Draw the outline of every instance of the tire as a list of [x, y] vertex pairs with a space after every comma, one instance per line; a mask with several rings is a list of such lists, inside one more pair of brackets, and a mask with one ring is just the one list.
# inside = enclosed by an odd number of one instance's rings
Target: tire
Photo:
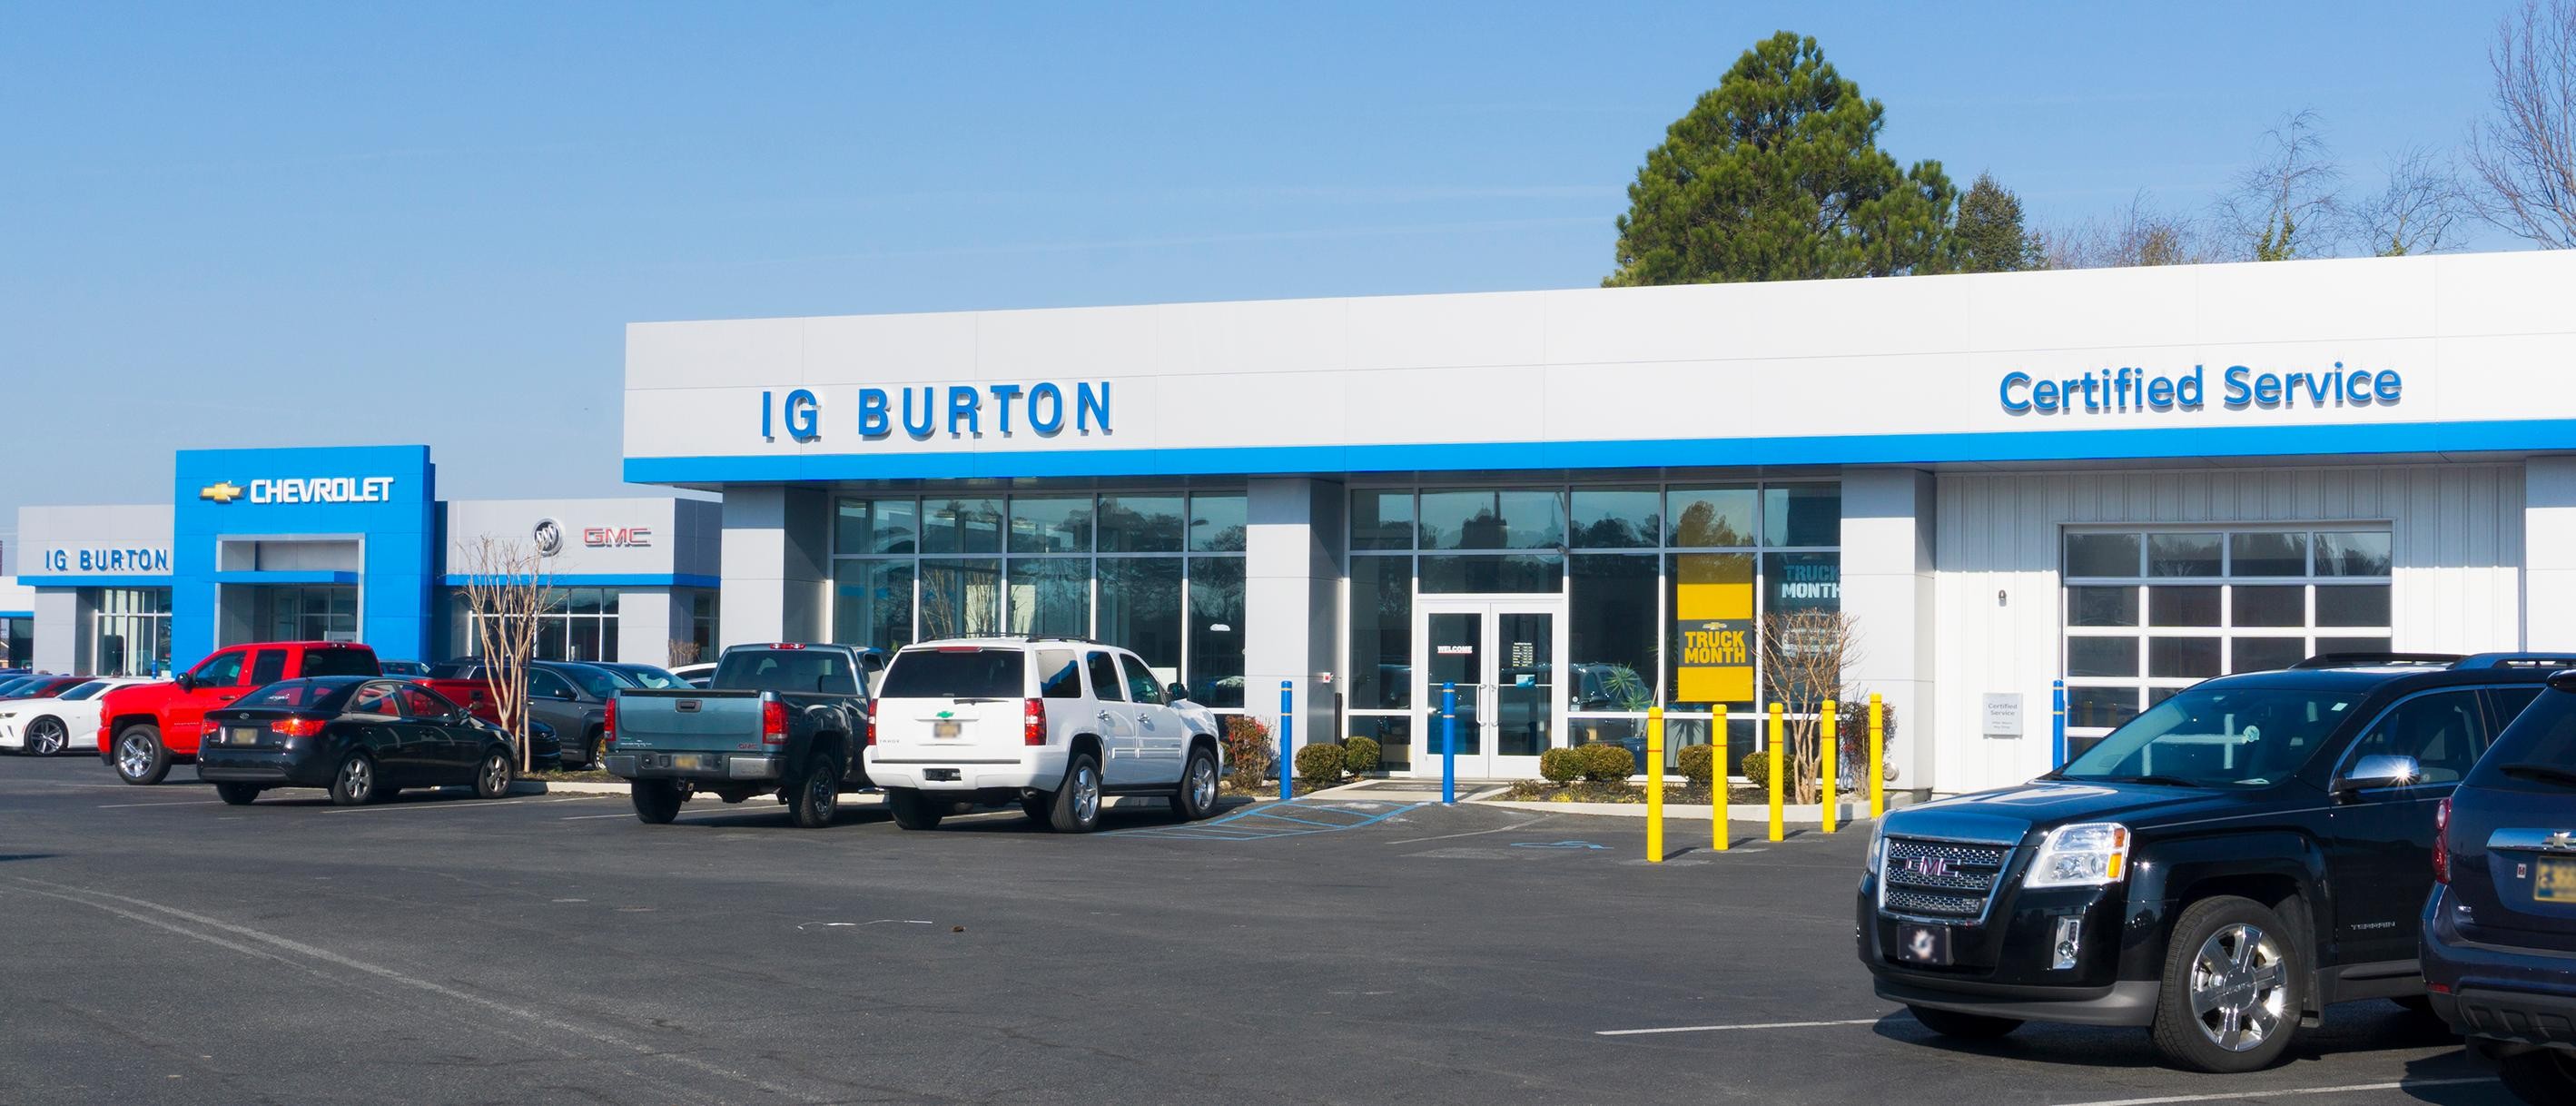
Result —
[[158, 784], [166, 775], [171, 765], [171, 758], [156, 724], [136, 723], [119, 731], [116, 738], [116, 754], [114, 763], [119, 777], [128, 784], [146, 786]]
[[2191, 1070], [2224, 1074], [2248, 1072], [2270, 1066], [2281, 1057], [2297, 1034], [2304, 1006], [2301, 940], [2273, 910], [2246, 898], [2220, 895], [2190, 904], [2174, 923], [2151, 1036], [2158, 1051], [2170, 1064]]
[[1219, 784], [1214, 756], [1203, 747], [1191, 751], [1180, 781], [1176, 786], [1171, 801], [1172, 814], [1178, 820], [1186, 822], [1204, 819], [1215, 812]]
[[1101, 783], [1097, 760], [1088, 753], [1075, 755], [1069, 763], [1063, 785], [1052, 794], [1048, 822], [1056, 833], [1087, 833], [1097, 828], [1101, 807]]
[[669, 780], [635, 780], [631, 787], [631, 800], [639, 820], [647, 824], [659, 825], [673, 823], [686, 798], [677, 783]]
[[238, 782], [217, 782], [214, 787], [220, 799], [226, 804], [236, 806], [245, 806], [253, 803], [262, 790], [257, 784]]
[[68, 744], [68, 732], [61, 720], [49, 716], [35, 720], [25, 733], [21, 751], [26, 755], [47, 757], [59, 754]]
[[1023, 813], [1029, 820], [1044, 825], [1050, 823], [1053, 798], [1052, 792], [1033, 792], [1022, 796], [1020, 803]]
[[1906, 1010], [1926, 1028], [1941, 1036], [1964, 1040], [1992, 1040], [2008, 1035], [2025, 1023], [2021, 1020], [1909, 1005]]
[[505, 752], [495, 750], [488, 753], [478, 767], [473, 786], [476, 797], [482, 799], [497, 799], [506, 795], [515, 776], [513, 759]]
[[2523, 1102], [2539, 1106], [2561, 1106], [2576, 1099], [2576, 1058], [2565, 1052], [2552, 1049], [2529, 1052], [2505, 1058], [2498, 1062], [2502, 1084]]
[[357, 806], [376, 801], [380, 796], [375, 765], [365, 753], [354, 753], [344, 759], [334, 774], [329, 790], [330, 797], [334, 804], [344, 806]]
[[799, 828], [812, 829], [830, 826], [836, 813], [840, 784], [841, 766], [837, 757], [827, 753], [816, 758], [807, 772], [802, 775], [788, 791], [788, 804], [793, 824]]
[[886, 791], [887, 803], [896, 824], [904, 830], [929, 830], [937, 827], [952, 805], [946, 801], [930, 799], [917, 789], [901, 788]]
[[[601, 731], [594, 730], [585, 737], [582, 749], [583, 759], [579, 767], [586, 770], [599, 766], [604, 761], [604, 738]], [[563, 761], [562, 753], [559, 748], [557, 759], [559, 765]]]

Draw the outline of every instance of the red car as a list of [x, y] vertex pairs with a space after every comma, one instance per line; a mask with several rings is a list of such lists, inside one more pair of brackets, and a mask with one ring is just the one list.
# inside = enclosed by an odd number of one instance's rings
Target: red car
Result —
[[99, 755], [128, 784], [158, 784], [173, 764], [195, 760], [205, 712], [224, 708], [255, 688], [282, 680], [326, 676], [379, 676], [376, 654], [366, 645], [334, 642], [279, 642], [220, 648], [175, 680], [121, 687], [102, 696]]

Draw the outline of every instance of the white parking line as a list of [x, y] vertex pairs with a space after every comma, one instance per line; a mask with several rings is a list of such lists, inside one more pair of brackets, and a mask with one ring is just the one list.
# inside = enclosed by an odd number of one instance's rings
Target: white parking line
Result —
[[221, 800], [201, 801], [153, 802], [114, 804], [103, 804], [96, 807], [98, 809], [111, 809], [165, 806], [221, 805]]
[[559, 820], [585, 820], [633, 817], [631, 813], [619, 812], [621, 813], [565, 817]]
[[1703, 1032], [1867, 1025], [1873, 1025], [1882, 1020], [1883, 1016], [1862, 1019], [1690, 1026], [1595, 1031], [1596, 1036], [1624, 1036]]
[[2488, 1083], [2497, 1082], [2492, 1078], [2455, 1078], [2449, 1079], [2392, 1081], [2381, 1083], [2255, 1091], [2240, 1090], [2221, 1094], [2183, 1095], [2067, 1103], [2061, 1106], [2163, 1106], [2170, 1104], [2246, 1100], [2249, 1096], [2265, 1098], [2298, 1095], [2313, 1095], [2413, 1089]]
[[606, 796], [579, 796], [570, 798], [491, 800], [471, 801], [453, 800], [437, 802], [389, 804], [343, 807], [336, 807], [322, 812], [330, 814], [403, 810], [434, 811], [464, 809], [486, 809], [512, 805], [592, 801]]

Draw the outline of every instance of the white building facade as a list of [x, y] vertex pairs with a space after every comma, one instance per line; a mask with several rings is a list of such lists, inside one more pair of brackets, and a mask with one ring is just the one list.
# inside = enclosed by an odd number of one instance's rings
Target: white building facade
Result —
[[2050, 767], [2052, 685], [2066, 683], [2069, 735], [2079, 744], [2194, 680], [2324, 653], [2575, 648], [2576, 532], [2576, 398], [2553, 384], [2576, 356], [2575, 252], [1660, 288], [644, 324], [629, 330], [624, 436], [628, 480], [722, 491], [723, 640], [838, 640], [884, 646], [953, 633], [1059, 633], [1118, 641], [1219, 708], [1275, 717], [1284, 681], [1303, 735], [1372, 735], [1401, 771], [1438, 772], [1431, 732], [1442, 684], [1468, 702], [1462, 774], [1530, 775], [1542, 749], [1596, 740], [1639, 745], [1647, 706], [1667, 709], [1675, 746], [1708, 740], [1714, 706], [1728, 706], [1734, 750], [1754, 747], [1753, 714], [1780, 690], [1762, 655], [1792, 619], [1839, 611], [1861, 638], [1841, 690], [1883, 696], [1897, 720], [1898, 786], [1954, 791], [2014, 782]]

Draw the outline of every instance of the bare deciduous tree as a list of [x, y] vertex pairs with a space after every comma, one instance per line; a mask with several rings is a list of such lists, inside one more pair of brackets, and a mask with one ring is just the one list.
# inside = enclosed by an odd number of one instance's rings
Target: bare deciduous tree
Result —
[[2238, 177], [2231, 191], [2220, 198], [2214, 212], [2229, 241], [2229, 252], [2245, 260], [2273, 261], [2332, 255], [2343, 233], [2340, 189], [2341, 173], [2324, 138], [2319, 117], [2313, 110], [2304, 109], [2288, 114], [2261, 137], [2262, 155]]
[[[1823, 703], [1841, 692], [1843, 673], [1863, 659], [1862, 642], [1855, 618], [1838, 610], [1803, 608], [1774, 612], [1763, 618], [1762, 650], [1770, 697], [1784, 705], [1786, 738], [1791, 755], [1782, 764], [1796, 803], [1811, 804], [1821, 802], [1821, 716]], [[1844, 758], [1855, 754], [1848, 735], [1839, 735]]]
[[2497, 43], [2491, 49], [2493, 116], [2472, 126], [2468, 163], [2484, 187], [2476, 198], [2479, 213], [2496, 226], [2548, 248], [2576, 248], [2576, 0], [2527, 0], [2523, 7], [2500, 21]]
[[529, 662], [534, 659], [543, 618], [558, 600], [545, 557], [522, 542], [485, 535], [469, 543], [459, 541], [459, 560], [466, 568], [465, 594], [476, 633], [486, 685], [502, 728], [513, 736], [522, 772], [532, 768], [527, 707]]
[[2419, 146], [2390, 159], [2382, 192], [2358, 203], [2352, 215], [2365, 247], [2374, 256], [2401, 256], [2444, 251], [2458, 246], [2458, 221], [2468, 208], [2468, 196], [2450, 159]]
[[676, 668], [695, 663], [701, 658], [701, 646], [692, 639], [668, 639], [667, 663], [670, 667]]
[[2192, 264], [2214, 260], [2202, 243], [2201, 229], [2192, 219], [2159, 210], [2143, 191], [2133, 196], [2125, 210], [2110, 217], [2066, 227], [2041, 235], [2044, 266], [2050, 269], [2077, 269]]

